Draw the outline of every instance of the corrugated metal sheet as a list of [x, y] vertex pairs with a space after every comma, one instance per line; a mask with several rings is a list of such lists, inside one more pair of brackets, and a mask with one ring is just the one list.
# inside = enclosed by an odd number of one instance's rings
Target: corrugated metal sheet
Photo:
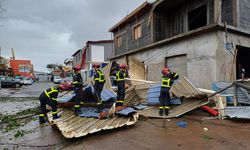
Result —
[[176, 95], [178, 97], [193, 98], [191, 97], [201, 98], [206, 96], [206, 94], [202, 92], [191, 83], [187, 78], [183, 76], [180, 80], [179, 80], [171, 87], [170, 91]]
[[[145, 80], [145, 64], [142, 63], [142, 62], [131, 56], [130, 58], [129, 56], [128, 66], [129, 64], [129, 76], [134, 79], [138, 79]], [[141, 82], [134, 81], [130, 81], [132, 84], [133, 85], [141, 83]]]
[[[151, 107], [144, 110], [139, 111], [140, 114], [147, 117], [164, 118], [168, 118], [177, 117], [190, 111], [204, 105], [208, 104], [208, 99], [206, 98], [206, 94], [202, 92], [192, 84], [189, 80], [184, 77], [182, 77], [181, 80], [177, 81], [171, 88], [171, 92], [172, 92], [178, 97], [184, 97], [187, 99], [184, 99], [182, 104], [177, 106], [172, 106], [172, 108], [171, 108], [168, 116], [160, 116], [158, 112], [159, 112], [159, 110], [157, 106]], [[158, 85], [153, 84], [151, 85], [149, 84], [146, 86], [140, 86], [135, 89], [142, 90], [143, 90], [143, 87], [145, 88], [144, 90], [150, 88], [148, 87], [152, 87], [154, 88]], [[155, 90], [158, 91], [159, 93], [159, 90]], [[193, 99], [191, 98], [192, 96], [193, 98]], [[201, 99], [196, 99], [199, 98]]]
[[250, 107], [226, 107], [225, 110], [225, 115], [229, 117], [230, 118], [237, 118], [246, 119], [250, 119]]
[[70, 138], [86, 136], [86, 135], [104, 130], [114, 129], [117, 128], [122, 127], [127, 125], [128, 126], [132, 125], [136, 123], [138, 119], [138, 113], [136, 113], [129, 117], [122, 117], [116, 116], [112, 118], [103, 119], [89, 118], [76, 117], [73, 112], [74, 111], [63, 109], [59, 109], [57, 114], [61, 115], [61, 118], [54, 122], [52, 120], [52, 116], [51, 111], [48, 115], [48, 119], [50, 123], [54, 123], [58, 128], [61, 132], [64, 137], [66, 138]]
[[[242, 88], [238, 88], [238, 102], [242, 104], [250, 104], [250, 96], [246, 90]], [[212, 89], [216, 91], [218, 91], [227, 87], [233, 83], [231, 82], [216, 82], [212, 84]], [[234, 94], [234, 87], [232, 87], [227, 90], [221, 93], [224, 94], [231, 95], [231, 99], [233, 98]]]
[[157, 106], [150, 107], [144, 110], [139, 111], [139, 114], [147, 117], [158, 118], [170, 118], [177, 117], [184, 114], [188, 112], [204, 105], [208, 104], [208, 100], [184, 100], [182, 104], [177, 106], [171, 107], [170, 111], [168, 116], [160, 116], [159, 114], [159, 110]]

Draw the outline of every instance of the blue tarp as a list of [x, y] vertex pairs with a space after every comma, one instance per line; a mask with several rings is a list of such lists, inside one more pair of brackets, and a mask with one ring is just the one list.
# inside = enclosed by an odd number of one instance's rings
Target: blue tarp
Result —
[[93, 117], [98, 118], [99, 117], [99, 113], [97, 112], [97, 108], [91, 107], [84, 107], [80, 108], [81, 113], [80, 111], [79, 115], [81, 117]]
[[102, 93], [101, 94], [102, 101], [107, 102], [105, 101], [111, 100], [115, 101], [117, 96], [116, 93], [113, 92], [107, 89], [103, 89]]
[[129, 108], [126, 108], [118, 112], [116, 112], [116, 114], [123, 115], [127, 116], [128, 115], [137, 111], [131, 107], [127, 107]]
[[58, 97], [57, 100], [58, 102], [62, 102], [61, 103], [70, 101], [75, 95], [74, 92], [73, 94], [69, 94], [65, 95], [62, 97]]
[[[80, 110], [81, 111], [78, 115], [81, 117], [93, 117], [98, 118], [99, 117], [99, 113], [97, 112], [97, 108], [95, 107], [81, 107]], [[110, 110], [106, 108], [101, 111], [106, 111]]]

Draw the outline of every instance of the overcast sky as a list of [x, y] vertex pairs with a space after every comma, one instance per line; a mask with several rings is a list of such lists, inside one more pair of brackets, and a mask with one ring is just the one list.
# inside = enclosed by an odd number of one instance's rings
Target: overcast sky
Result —
[[[147, 0], [4, 0], [2, 6], [7, 10], [0, 14], [0, 45], [2, 49], [2, 56], [9, 58], [11, 55], [11, 47], [15, 50], [16, 59], [29, 59], [33, 62], [35, 70], [40, 71], [46, 71], [46, 64], [53, 63], [62, 63], [65, 59], [70, 57], [75, 51], [83, 47], [88, 40], [98, 40], [111, 39], [111, 34], [107, 31], [130, 12]], [[154, 0], [148, 0], [151, 2]]]

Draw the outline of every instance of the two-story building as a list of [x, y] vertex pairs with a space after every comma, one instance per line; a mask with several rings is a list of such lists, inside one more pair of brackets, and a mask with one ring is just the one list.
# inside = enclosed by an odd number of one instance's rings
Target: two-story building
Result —
[[109, 63], [109, 61], [108, 59], [114, 56], [114, 51], [113, 40], [100, 40], [98, 41], [87, 41], [84, 47], [84, 48], [81, 49], [76, 51], [73, 55], [73, 66], [80, 65], [82, 69], [82, 73], [84, 80], [88, 80], [86, 79], [91, 75], [92, 65], [94, 63], [100, 63], [103, 65]]
[[113, 33], [113, 37], [115, 42], [114, 46], [115, 56], [110, 59], [118, 62], [130, 64], [130, 59], [136, 59], [145, 64], [147, 70], [147, 74], [145, 79], [157, 81], [161, 80], [161, 70], [164, 66], [168, 66], [172, 70], [179, 73], [180, 75], [185, 76], [198, 86], [202, 88], [210, 88], [213, 81], [231, 81], [239, 78], [243, 67], [246, 71], [246, 76], [250, 78], [250, 61], [247, 61], [250, 57], [250, 1], [248, 0], [167, 0], [158, 0], [153, 3], [144, 2], [143, 4], [133, 11], [110, 29], [109, 31]]

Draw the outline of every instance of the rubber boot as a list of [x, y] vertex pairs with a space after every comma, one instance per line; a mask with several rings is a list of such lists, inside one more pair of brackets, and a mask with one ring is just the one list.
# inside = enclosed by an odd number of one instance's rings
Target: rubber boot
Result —
[[101, 104], [97, 105], [97, 113], [98, 113], [102, 112], [103, 108], [103, 106], [104, 105]]
[[162, 116], [163, 116], [163, 109], [159, 109], [159, 115]]
[[78, 108], [74, 108], [74, 112], [75, 116], [78, 116], [80, 112], [80, 109]]
[[46, 122], [47, 121], [43, 118], [45, 117], [39, 117], [39, 123], [40, 125], [44, 125]]
[[169, 113], [169, 109], [165, 109], [165, 114], [167, 117]]

